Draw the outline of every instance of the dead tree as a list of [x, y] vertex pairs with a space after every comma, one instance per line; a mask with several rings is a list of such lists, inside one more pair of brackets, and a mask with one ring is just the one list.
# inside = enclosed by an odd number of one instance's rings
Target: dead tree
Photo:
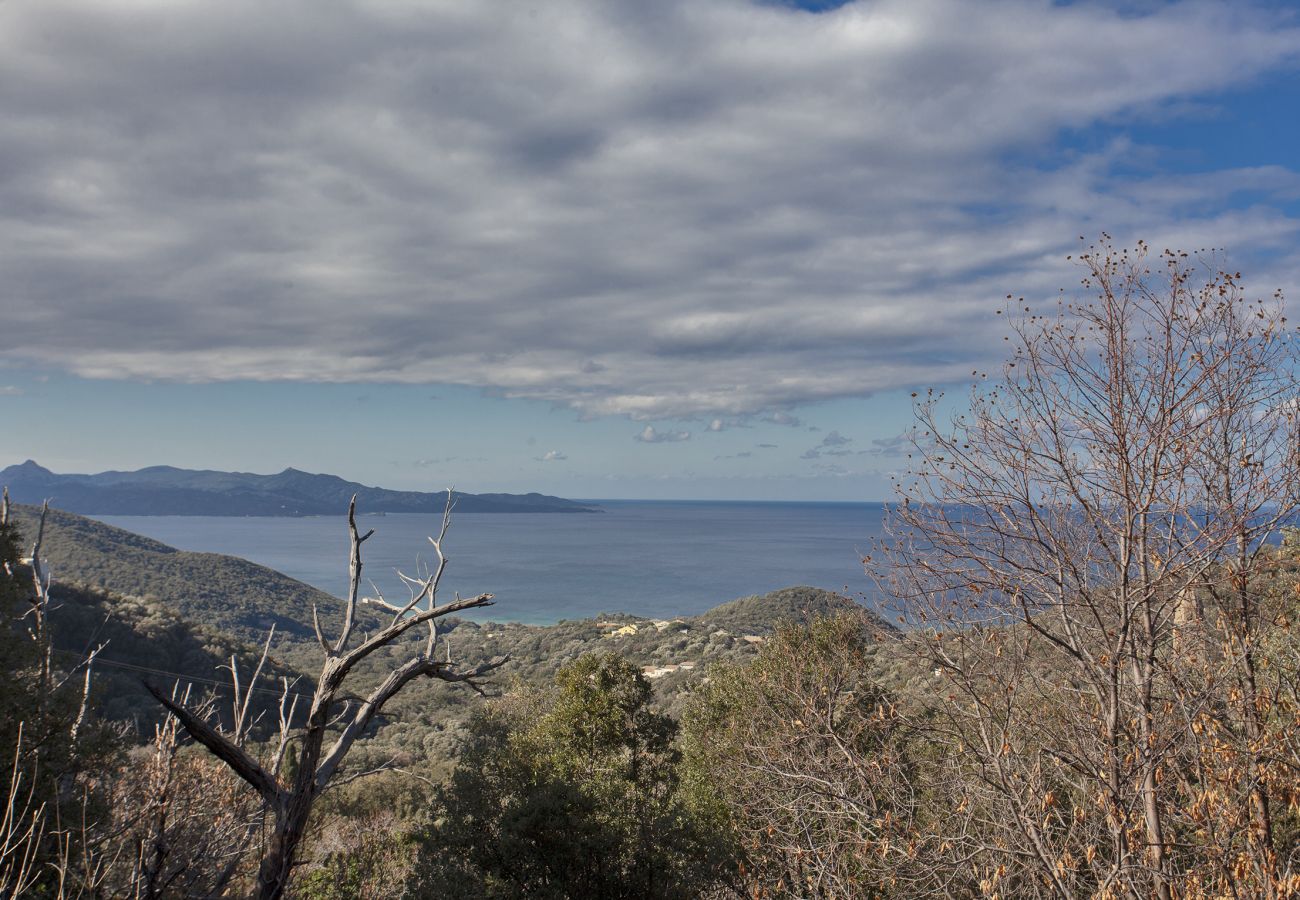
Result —
[[[47, 622], [50, 605], [50, 594], [51, 576], [41, 557], [41, 552], [49, 509], [49, 500], [43, 503], [32, 549], [28, 557], [18, 561], [29, 568], [32, 581], [32, 591], [26, 616], [30, 617], [29, 636], [37, 644], [38, 660], [38, 689], [40, 697], [49, 697], [52, 674], [52, 647]], [[5, 496], [6, 506], [8, 498], [6, 490]]]
[[[359, 533], [355, 520], [355, 495], [349, 504], [350, 578], [340, 634], [329, 642], [313, 609], [314, 630], [324, 658], [303, 727], [292, 735], [300, 746], [298, 770], [289, 780], [282, 780], [279, 770], [289, 738], [290, 721], [282, 715], [279, 747], [266, 767], [201, 715], [156, 688], [149, 687], [155, 698], [177, 717], [190, 735], [228, 766], [263, 798], [273, 819], [271, 836], [260, 862], [256, 895], [264, 900], [281, 897], [287, 887], [315, 800], [328, 788], [353, 745], [389, 701], [411, 681], [422, 676], [481, 689], [481, 678], [507, 661], [501, 657], [467, 669], [458, 669], [451, 660], [449, 646], [440, 660], [438, 620], [457, 612], [491, 605], [494, 595], [486, 593], [439, 604], [436, 595], [447, 561], [441, 546], [450, 524], [451, 492], [437, 538], [430, 537], [437, 563], [422, 579], [403, 578], [411, 588], [409, 601], [399, 606], [380, 598], [361, 598], [362, 545], [374, 532]], [[347, 680], [374, 651], [390, 646], [422, 625], [424, 634], [408, 660], [392, 670], [359, 702], [351, 700], [344, 687]], [[371, 634], [356, 635], [360, 603], [377, 605], [387, 622]]]
[[[20, 565], [28, 566], [31, 575], [32, 587], [24, 617], [29, 620], [28, 633], [35, 649], [37, 670], [35, 694], [42, 719], [55, 698], [78, 672], [84, 668], [84, 675], [78, 710], [68, 730], [74, 744], [87, 716], [93, 668], [97, 658], [107, 644], [101, 644], [90, 650], [84, 660], [58, 677], [53, 664], [53, 641], [49, 618], [53, 606], [51, 596], [52, 574], [41, 555], [50, 508], [48, 499], [43, 502], [38, 522], [36, 536], [29, 556], [19, 560]], [[8, 491], [6, 487], [0, 500], [0, 524], [7, 525], [11, 516]]]

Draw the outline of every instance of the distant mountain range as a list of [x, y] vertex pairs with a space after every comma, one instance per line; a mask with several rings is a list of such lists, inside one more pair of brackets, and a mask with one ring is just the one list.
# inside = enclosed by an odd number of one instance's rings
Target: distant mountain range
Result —
[[[431, 493], [390, 490], [367, 486], [327, 474], [314, 474], [288, 468], [274, 476], [157, 466], [131, 472], [109, 471], [96, 474], [57, 474], [30, 460], [0, 470], [0, 486], [7, 486], [15, 503], [39, 503], [48, 498], [59, 509], [89, 515], [303, 516], [342, 514], [352, 494], [356, 495], [361, 513], [440, 513], [446, 501], [446, 492]], [[456, 492], [456, 512], [597, 512], [601, 510], [561, 498], [539, 494], [471, 494]]]

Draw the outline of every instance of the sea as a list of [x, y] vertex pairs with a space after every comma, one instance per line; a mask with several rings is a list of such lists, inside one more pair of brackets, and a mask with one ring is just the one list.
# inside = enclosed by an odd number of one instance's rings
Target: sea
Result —
[[[860, 561], [881, 534], [885, 508], [879, 503], [588, 500], [600, 513], [467, 513], [455, 515], [443, 547], [448, 559], [439, 599], [491, 592], [496, 605], [474, 613], [475, 619], [545, 624], [618, 612], [659, 619], [698, 614], [729, 600], [801, 584], [836, 591], [874, 608], [877, 600]], [[98, 520], [147, 536], [183, 550], [235, 555], [277, 570], [340, 597], [347, 591], [348, 536], [345, 517], [97, 516]], [[410, 596], [396, 572], [418, 577], [436, 559], [428, 540], [439, 524], [438, 516], [411, 514], [359, 515], [358, 526], [375, 534], [363, 544], [363, 593], [403, 602]]]

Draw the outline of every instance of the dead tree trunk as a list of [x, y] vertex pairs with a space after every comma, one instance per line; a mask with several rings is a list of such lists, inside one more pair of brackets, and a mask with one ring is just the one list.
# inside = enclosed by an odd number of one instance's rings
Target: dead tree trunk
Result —
[[[438, 565], [422, 579], [403, 577], [411, 589], [409, 601], [400, 606], [379, 598], [360, 598], [359, 591], [362, 567], [361, 546], [373, 533], [360, 534], [355, 523], [355, 495], [349, 504], [350, 578], [341, 632], [333, 642], [328, 641], [313, 609], [314, 630], [324, 658], [304, 728], [292, 736], [300, 743], [300, 766], [291, 783], [281, 782], [280, 771], [289, 740], [291, 714], [285, 715], [282, 701], [279, 747], [265, 766], [201, 715], [152, 686], [149, 691], [178, 718], [191, 736], [227, 765], [261, 795], [273, 817], [273, 831], [259, 867], [256, 897], [267, 900], [284, 895], [316, 800], [330, 784], [352, 746], [387, 702], [411, 681], [421, 676], [466, 684], [479, 691], [482, 678], [508, 661], [503, 656], [466, 670], [456, 668], [447, 649], [442, 660], [435, 657], [439, 641], [437, 620], [456, 612], [492, 605], [491, 593], [437, 604], [438, 587], [447, 562], [441, 546], [450, 524], [451, 492], [437, 538], [430, 537]], [[343, 699], [348, 676], [374, 651], [393, 644], [419, 626], [426, 627], [423, 639], [410, 658], [393, 670], [358, 704]], [[375, 605], [392, 618], [376, 632], [353, 642], [359, 602]]]

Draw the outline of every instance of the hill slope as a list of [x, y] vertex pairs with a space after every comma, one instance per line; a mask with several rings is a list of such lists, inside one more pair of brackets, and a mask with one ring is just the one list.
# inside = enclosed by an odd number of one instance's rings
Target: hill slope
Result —
[[[273, 623], [281, 634], [301, 639], [312, 637], [312, 604], [318, 605], [323, 623], [331, 624], [341, 604], [335, 597], [278, 572], [237, 557], [181, 551], [151, 539], [68, 512], [52, 509], [48, 517], [43, 554], [57, 582], [88, 585], [127, 595], [160, 600], [181, 617], [254, 641], [261, 640]], [[15, 505], [15, 521], [28, 544], [35, 533], [39, 510], [32, 506]]]
[[[31, 460], [0, 470], [0, 484], [7, 485], [15, 502], [35, 504], [51, 497], [59, 508], [83, 514], [114, 515], [306, 516], [342, 514], [355, 493], [360, 509], [366, 513], [441, 512], [448, 496], [443, 492], [394, 491], [350, 482], [333, 475], [309, 473], [290, 468], [273, 475], [180, 469], [164, 465], [131, 472], [109, 471], [91, 475], [54, 473]], [[596, 512], [600, 510], [565, 499], [539, 494], [472, 494], [454, 493], [457, 512]]]
[[815, 618], [851, 612], [864, 616], [872, 627], [887, 632], [895, 631], [894, 627], [874, 613], [848, 598], [830, 591], [806, 586], [796, 586], [771, 592], [767, 594], [740, 598], [722, 604], [696, 617], [699, 621], [711, 623], [717, 627], [734, 631], [746, 631], [769, 634], [776, 623], [806, 623]]
[[[99, 588], [54, 583], [50, 624], [56, 666], [67, 669], [79, 663], [92, 648], [104, 645], [95, 663], [93, 683], [96, 712], [104, 718], [137, 724], [147, 736], [149, 723], [162, 719], [162, 708], [144, 687], [146, 681], [167, 690], [178, 680], [193, 687], [196, 697], [213, 692], [221, 699], [216, 713], [225, 715], [231, 692], [229, 669], [231, 655], [237, 656], [245, 680], [255, 665], [261, 648], [206, 625], [189, 622], [158, 600], [126, 596]], [[274, 656], [269, 660], [253, 704], [256, 712], [269, 711], [278, 699], [275, 692], [282, 674], [292, 681], [299, 673], [280, 664]]]

